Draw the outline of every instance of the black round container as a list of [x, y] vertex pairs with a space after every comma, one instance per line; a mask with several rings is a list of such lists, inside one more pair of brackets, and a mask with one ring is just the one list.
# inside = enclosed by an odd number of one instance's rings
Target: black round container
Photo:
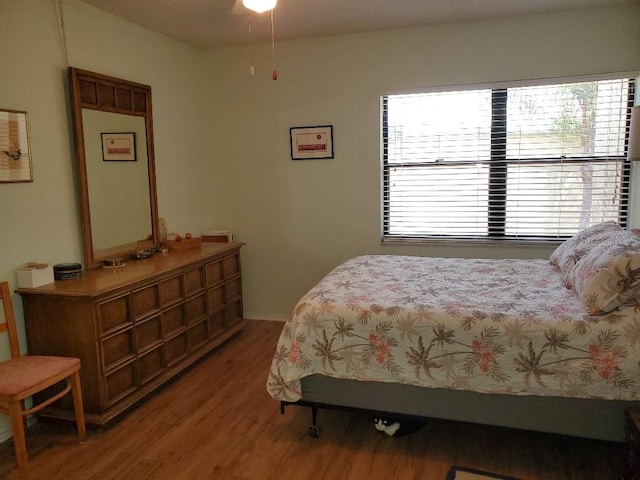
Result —
[[82, 268], [81, 264], [77, 263], [61, 263], [53, 266], [54, 276], [54, 280], [68, 280], [80, 278], [82, 274]]

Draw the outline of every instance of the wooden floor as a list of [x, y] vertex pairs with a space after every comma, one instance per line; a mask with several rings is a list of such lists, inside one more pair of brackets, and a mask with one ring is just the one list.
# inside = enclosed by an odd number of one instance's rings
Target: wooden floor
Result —
[[[284, 416], [280, 415], [278, 402], [268, 396], [265, 386], [271, 359], [282, 323], [252, 320], [244, 331], [118, 421], [102, 431], [90, 431], [85, 445], [76, 444], [74, 429], [67, 425], [38, 424], [29, 429], [30, 479], [176, 480], [221, 479], [227, 480], [376, 479], [444, 480], [449, 466], [456, 465], [488, 470], [526, 480], [618, 480], [621, 471], [622, 445], [618, 444], [436, 420], [431, 421], [422, 429], [406, 437], [395, 438], [376, 431], [366, 415], [325, 410], [319, 412], [320, 438], [314, 439], [306, 436], [311, 414], [308, 408], [288, 407]], [[11, 441], [0, 444], [0, 477], [17, 479]]]

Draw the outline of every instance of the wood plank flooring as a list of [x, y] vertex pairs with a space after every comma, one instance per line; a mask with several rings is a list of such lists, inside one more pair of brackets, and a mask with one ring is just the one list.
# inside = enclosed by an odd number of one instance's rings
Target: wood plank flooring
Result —
[[[37, 424], [27, 432], [30, 460], [29, 479], [172, 480], [221, 479], [225, 480], [384, 479], [444, 480], [449, 467], [453, 464], [492, 471], [526, 480], [617, 480], [622, 470], [623, 446], [619, 444], [437, 420], [432, 420], [424, 428], [406, 437], [389, 437], [375, 430], [368, 416], [334, 411], [319, 411], [320, 438], [307, 437], [307, 428], [310, 423], [310, 409], [289, 406], [281, 416], [278, 402], [268, 396], [265, 385], [271, 359], [282, 324], [268, 321], [251, 321], [245, 330], [158, 392], [102, 431], [89, 430], [87, 443], [76, 444], [74, 428], [65, 424]], [[0, 445], [0, 476], [9, 480], [20, 478], [15, 468], [12, 445], [10, 441]]]

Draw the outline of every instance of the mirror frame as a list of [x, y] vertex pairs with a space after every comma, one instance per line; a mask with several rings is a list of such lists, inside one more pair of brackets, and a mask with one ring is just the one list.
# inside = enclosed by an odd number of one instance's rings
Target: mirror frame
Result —
[[[107, 258], [127, 256], [140, 249], [155, 248], [159, 247], [159, 229], [153, 132], [151, 90], [150, 86], [72, 67], [69, 67], [68, 71], [77, 164], [77, 174], [85, 269], [92, 269], [101, 267]], [[93, 247], [89, 199], [83, 119], [82, 109], [95, 110], [144, 117], [145, 121], [148, 164], [148, 180], [151, 221], [151, 238], [136, 248], [114, 251], [112, 255], [96, 256]]]

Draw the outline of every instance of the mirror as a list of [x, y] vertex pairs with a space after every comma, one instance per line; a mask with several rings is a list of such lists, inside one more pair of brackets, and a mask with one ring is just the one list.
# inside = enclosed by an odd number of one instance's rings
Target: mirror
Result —
[[70, 91], [75, 138], [85, 268], [89, 269], [101, 267], [106, 258], [127, 257], [139, 250], [158, 247], [159, 243], [151, 101], [151, 87], [144, 85], [71, 67], [69, 71]]

